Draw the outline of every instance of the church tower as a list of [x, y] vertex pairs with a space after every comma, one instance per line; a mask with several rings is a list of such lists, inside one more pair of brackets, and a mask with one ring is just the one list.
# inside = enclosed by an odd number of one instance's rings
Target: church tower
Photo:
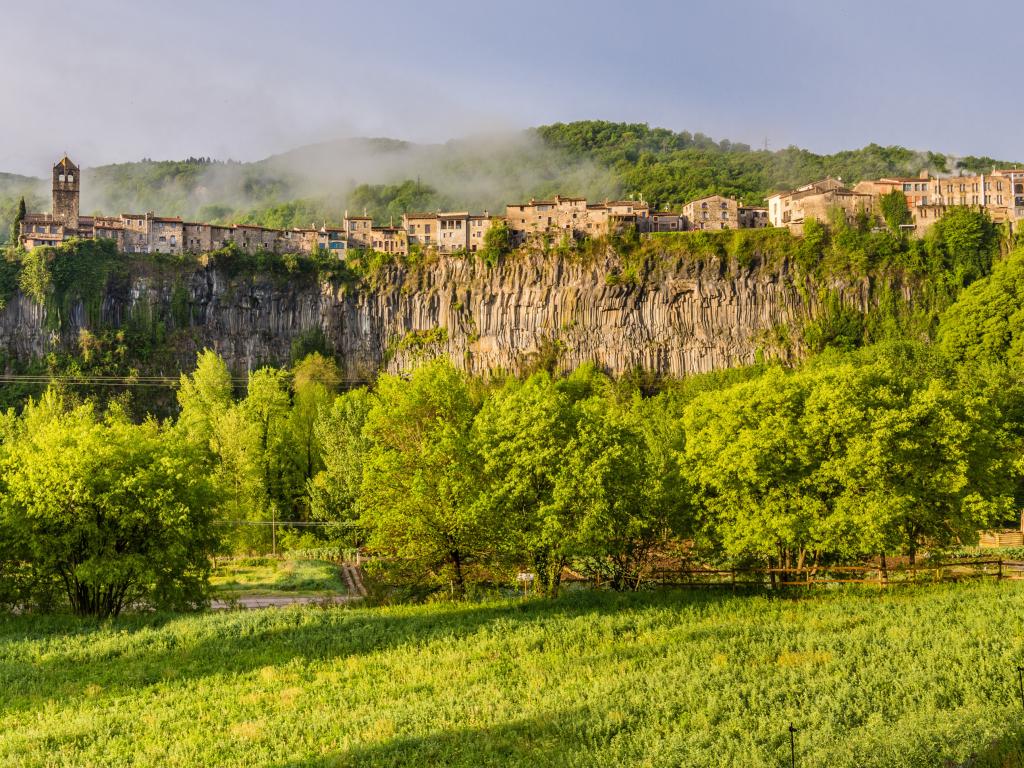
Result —
[[75, 230], [79, 228], [80, 175], [79, 168], [65, 155], [53, 168], [52, 197], [53, 217], [68, 229]]

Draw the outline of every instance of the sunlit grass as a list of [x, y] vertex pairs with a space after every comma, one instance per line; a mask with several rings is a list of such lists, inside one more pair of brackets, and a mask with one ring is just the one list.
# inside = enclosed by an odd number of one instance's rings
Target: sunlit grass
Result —
[[263, 557], [233, 560], [218, 565], [211, 576], [211, 584], [215, 598], [236, 598], [252, 596], [329, 596], [344, 592], [345, 586], [337, 564], [319, 560], [293, 560]]
[[561, 600], [382, 608], [306, 608], [184, 616], [139, 616], [100, 624], [63, 617], [9, 617], [0, 622], [0, 766], [179, 766], [431, 766], [788, 766], [788, 723], [796, 723], [799, 766], [940, 766], [1019, 736], [1022, 719], [1015, 668], [1024, 657], [1024, 588], [1011, 582], [914, 588], [882, 593], [872, 590], [782, 598], [673, 592], [626, 595], [577, 593]]

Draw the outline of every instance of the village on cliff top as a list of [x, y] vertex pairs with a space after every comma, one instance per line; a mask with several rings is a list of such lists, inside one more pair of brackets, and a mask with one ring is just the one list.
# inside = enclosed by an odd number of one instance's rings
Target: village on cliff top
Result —
[[411, 247], [432, 248], [443, 254], [472, 253], [483, 248], [487, 231], [498, 222], [504, 222], [514, 247], [542, 237], [596, 237], [631, 226], [641, 233], [781, 227], [801, 235], [805, 220], [827, 220], [832, 211], [841, 211], [851, 222], [860, 215], [877, 211], [880, 197], [893, 192], [903, 193], [911, 216], [906, 229], [920, 236], [952, 206], [964, 206], [986, 211], [996, 223], [1007, 223], [1012, 227], [1024, 218], [1024, 169], [993, 169], [991, 174], [939, 177], [923, 172], [915, 178], [886, 178], [860, 182], [850, 189], [840, 179], [828, 178], [769, 196], [766, 207], [746, 206], [727, 196], [713, 195], [690, 201], [678, 211], [656, 211], [640, 199], [590, 203], [584, 198], [562, 196], [507, 205], [504, 217], [465, 211], [403, 214], [400, 226], [376, 226], [370, 217], [345, 215], [341, 225], [282, 230], [247, 224], [223, 225], [189, 222], [152, 213], [86, 216], [80, 214], [81, 170], [65, 154], [52, 170], [52, 213], [28, 213], [21, 222], [20, 241], [26, 248], [58, 245], [71, 238], [111, 239], [123, 253], [206, 253], [232, 244], [245, 251], [263, 250], [276, 253], [309, 253], [321, 248], [340, 257], [350, 248], [407, 256]]

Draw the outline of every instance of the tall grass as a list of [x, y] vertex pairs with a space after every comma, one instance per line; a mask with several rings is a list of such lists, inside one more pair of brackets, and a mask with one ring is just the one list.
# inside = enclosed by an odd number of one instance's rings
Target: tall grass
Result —
[[363, 609], [294, 609], [192, 616], [141, 616], [100, 624], [59, 617], [10, 617], [0, 621], [0, 765], [23, 766], [356, 766], [788, 766], [788, 723], [796, 723], [799, 766], [937, 766], [989, 748], [994, 764], [1015, 765], [1003, 752], [1019, 750], [1022, 716], [1014, 669], [1024, 656], [1024, 593], [1017, 584], [1001, 583], [770, 598], [667, 591], [637, 595], [577, 594], [561, 600]]

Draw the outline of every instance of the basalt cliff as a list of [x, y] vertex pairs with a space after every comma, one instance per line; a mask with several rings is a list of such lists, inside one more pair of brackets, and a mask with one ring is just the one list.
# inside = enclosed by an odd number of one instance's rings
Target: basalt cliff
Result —
[[0, 351], [9, 363], [37, 358], [55, 350], [75, 352], [82, 330], [115, 329], [140, 319], [159, 324], [178, 365], [188, 371], [197, 351], [208, 346], [221, 354], [236, 371], [288, 362], [296, 341], [315, 336], [334, 355], [350, 379], [365, 379], [378, 370], [401, 371], [425, 355], [444, 354], [473, 372], [516, 371], [541, 356], [563, 370], [591, 360], [615, 375], [637, 369], [673, 377], [754, 362], [758, 355], [783, 356], [799, 353], [780, 341], [822, 310], [825, 293], [863, 311], [873, 302], [869, 279], [834, 280], [826, 285], [801, 278], [791, 264], [755, 258], [744, 267], [725, 259], [666, 259], [625, 278], [615, 254], [585, 261], [557, 255], [520, 253], [492, 267], [478, 260], [444, 257], [413, 269], [393, 264], [356, 283], [301, 277], [262, 276], [258, 273], [231, 274], [210, 265], [158, 270], [143, 262], [129, 262], [121, 275], [108, 281], [101, 296], [67, 302], [60, 308], [15, 292], [0, 312]]

